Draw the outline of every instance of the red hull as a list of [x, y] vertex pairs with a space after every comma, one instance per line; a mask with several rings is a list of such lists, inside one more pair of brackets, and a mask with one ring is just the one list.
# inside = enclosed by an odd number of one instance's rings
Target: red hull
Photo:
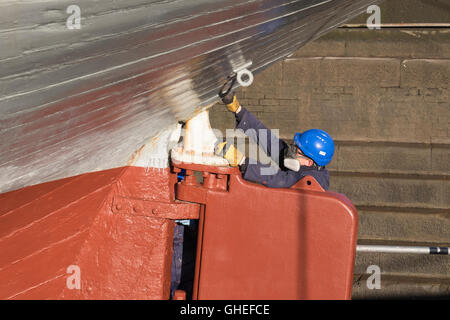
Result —
[[[0, 299], [170, 299], [170, 286], [174, 223], [174, 219], [200, 219], [194, 292], [194, 299], [350, 299], [358, 220], [356, 210], [345, 196], [323, 190], [313, 178], [305, 178], [291, 189], [272, 189], [243, 180], [238, 170], [200, 165], [175, 164], [175, 171], [186, 168], [186, 178], [181, 182], [177, 182], [177, 175], [168, 169], [148, 169], [136, 167], [124, 167], [86, 174], [30, 187], [0, 195]], [[203, 172], [203, 183], [199, 185], [194, 176], [194, 170]]]
[[[0, 195], [0, 299], [169, 299], [171, 260], [174, 222], [167, 212], [158, 208], [176, 208], [179, 204], [174, 201], [173, 186], [169, 169], [156, 170], [133, 167], [124, 167], [91, 173], [29, 187]], [[184, 210], [169, 210], [183, 218], [198, 218], [198, 206], [181, 205]], [[79, 266], [80, 289], [70, 289], [67, 282], [72, 281], [75, 274], [69, 266]], [[148, 216], [139, 211], [139, 207], [153, 207]]]

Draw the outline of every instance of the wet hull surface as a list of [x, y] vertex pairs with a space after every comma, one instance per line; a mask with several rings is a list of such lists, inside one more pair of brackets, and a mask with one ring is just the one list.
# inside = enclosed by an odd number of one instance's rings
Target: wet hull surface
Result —
[[216, 101], [219, 87], [233, 70], [251, 61], [252, 65], [249, 69], [256, 74], [273, 63], [291, 54], [303, 45], [365, 10], [367, 6], [379, 1], [361, 0], [318, 1], [232, 0], [151, 1], [133, 0], [129, 1], [79, 1], [81, 22], [80, 29], [69, 29], [67, 24], [73, 12], [66, 13], [71, 1], [45, 1], [27, 2], [3, 1], [0, 5], [0, 170], [0, 193], [56, 179], [127, 165], [135, 152], [165, 129], [191, 117], [197, 109], [210, 105]]

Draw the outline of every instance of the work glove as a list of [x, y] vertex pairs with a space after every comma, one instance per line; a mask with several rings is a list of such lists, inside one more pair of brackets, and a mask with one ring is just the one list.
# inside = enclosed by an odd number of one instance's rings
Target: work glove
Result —
[[237, 148], [235, 148], [233, 144], [228, 144], [227, 142], [223, 142], [218, 144], [217, 144], [215, 152], [216, 155], [224, 157], [229, 163], [231, 167], [236, 167], [241, 164], [242, 160], [243, 160], [244, 156]]
[[232, 112], [236, 112], [240, 105], [236, 97], [235, 93], [232, 89], [233, 85], [236, 80], [235, 76], [234, 78], [229, 78], [225, 84], [224, 84], [219, 92], [219, 96], [222, 100], [222, 102], [226, 105], [228, 110]]

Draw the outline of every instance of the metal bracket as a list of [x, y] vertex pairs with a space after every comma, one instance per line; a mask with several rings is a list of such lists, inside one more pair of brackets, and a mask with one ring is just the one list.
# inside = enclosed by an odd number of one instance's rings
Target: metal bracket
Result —
[[177, 220], [180, 219], [199, 219], [199, 213], [200, 205], [196, 203], [192, 203], [175, 200], [174, 202], [161, 202], [138, 199], [133, 199], [120, 196], [114, 196], [111, 207], [114, 214], [125, 214], [151, 217]]

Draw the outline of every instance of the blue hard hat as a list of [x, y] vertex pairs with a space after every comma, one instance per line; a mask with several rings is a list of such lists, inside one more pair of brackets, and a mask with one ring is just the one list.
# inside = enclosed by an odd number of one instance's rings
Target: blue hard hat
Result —
[[330, 135], [326, 132], [322, 130], [318, 129], [311, 129], [301, 133], [296, 133], [294, 136], [294, 141], [297, 146], [302, 151], [304, 155], [310, 158], [319, 166], [324, 166], [328, 164], [331, 160], [334, 154], [335, 146], [333, 141]]

